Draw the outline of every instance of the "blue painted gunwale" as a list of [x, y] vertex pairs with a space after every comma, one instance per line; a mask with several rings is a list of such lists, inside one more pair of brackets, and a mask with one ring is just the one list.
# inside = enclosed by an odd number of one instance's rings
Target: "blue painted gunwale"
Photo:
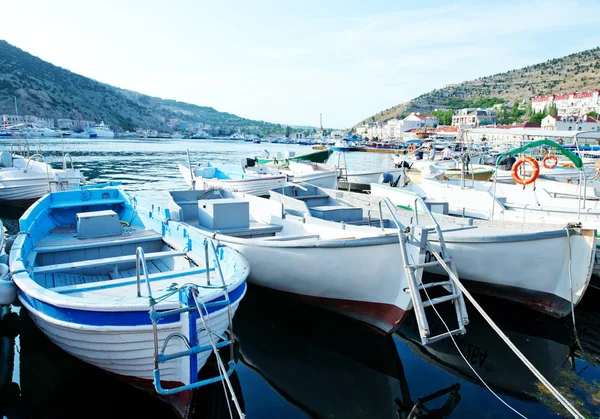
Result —
[[[148, 326], [152, 325], [149, 313], [149, 304], [145, 309], [136, 311], [99, 311], [91, 306], [89, 310], [83, 310], [57, 306], [32, 297], [23, 291], [19, 289], [19, 296], [22, 303], [26, 305], [28, 309], [56, 320], [73, 324], [96, 326]], [[236, 288], [228, 292], [230, 300], [232, 304], [239, 302], [245, 293], [247, 285], [243, 280]], [[180, 321], [180, 317], [176, 316], [169, 316], [161, 319], [160, 323], [176, 323]], [[202, 309], [203, 315], [211, 314], [225, 308], [221, 306], [213, 307], [209, 306], [207, 310]], [[210, 300], [206, 304], [223, 301], [225, 299], [222, 294], [220, 297]], [[141, 297], [140, 299], [147, 301], [147, 297]]]

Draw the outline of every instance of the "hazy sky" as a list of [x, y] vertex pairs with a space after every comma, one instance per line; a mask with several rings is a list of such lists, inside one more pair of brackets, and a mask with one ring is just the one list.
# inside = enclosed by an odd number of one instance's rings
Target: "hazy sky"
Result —
[[443, 85], [485, 76], [580, 51], [600, 45], [600, 1], [448, 1], [410, 2], [394, 0], [296, 1], [113, 0], [21, 0], [1, 2], [0, 38], [51, 63], [105, 83], [151, 95], [212, 107], [244, 117], [285, 124], [318, 126], [320, 112], [326, 127], [346, 128], [369, 116]]

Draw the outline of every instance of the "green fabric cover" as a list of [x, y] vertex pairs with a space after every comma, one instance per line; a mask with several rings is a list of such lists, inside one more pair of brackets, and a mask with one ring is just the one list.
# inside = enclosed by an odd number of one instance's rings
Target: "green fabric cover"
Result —
[[574, 165], [576, 167], [580, 169], [583, 167], [582, 159], [573, 152], [563, 147], [559, 144], [555, 142], [548, 139], [544, 139], [542, 140], [534, 141], [523, 146], [518, 148], [513, 149], [500, 155], [495, 162], [497, 167], [502, 158], [508, 155], [517, 154], [524, 152], [528, 149], [535, 148], [543, 146], [547, 146], [551, 147], [556, 148], [560, 150], [561, 154], [569, 158]]

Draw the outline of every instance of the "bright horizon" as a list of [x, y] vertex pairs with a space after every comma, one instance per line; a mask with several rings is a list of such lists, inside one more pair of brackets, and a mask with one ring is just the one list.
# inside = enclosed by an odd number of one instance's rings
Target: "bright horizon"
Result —
[[449, 2], [432, 1], [426, 7], [379, 0], [369, 2], [357, 1], [252, 2], [234, 1], [219, 4], [203, 1], [106, 1], [87, 4], [78, 0], [26, 1], [3, 3], [3, 21], [0, 27], [0, 39], [53, 64], [104, 83], [145, 94], [210, 107], [246, 118], [282, 124], [318, 126], [320, 112], [326, 127], [347, 128], [372, 115], [447, 84], [456, 83], [519, 68], [599, 46], [600, 33], [597, 29], [600, 3], [592, 1], [507, 1], [490, 5], [472, 1]]

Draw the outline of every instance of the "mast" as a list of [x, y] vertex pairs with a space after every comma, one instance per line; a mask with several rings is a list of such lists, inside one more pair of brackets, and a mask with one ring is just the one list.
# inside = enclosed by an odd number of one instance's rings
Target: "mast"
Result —
[[14, 98], [15, 108], [16, 115], [18, 118], [18, 113], [17, 100], [16, 95]]
[[320, 127], [321, 131], [323, 131], [322, 118], [322, 113], [320, 113]]

